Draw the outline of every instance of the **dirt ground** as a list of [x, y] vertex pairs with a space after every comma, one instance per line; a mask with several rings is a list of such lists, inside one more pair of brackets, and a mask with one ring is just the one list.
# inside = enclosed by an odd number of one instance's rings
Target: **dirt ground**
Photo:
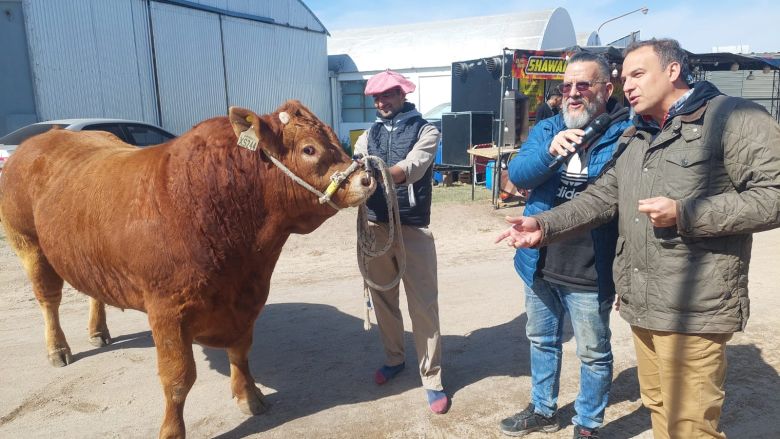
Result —
[[[512, 250], [492, 243], [507, 214], [517, 214], [520, 208], [495, 210], [485, 202], [435, 204], [431, 229], [436, 237], [439, 257], [440, 306], [445, 386], [453, 401], [449, 414], [435, 415], [429, 411], [414, 366], [383, 387], [376, 386], [371, 377], [383, 359], [377, 328], [363, 331], [362, 281], [355, 263], [355, 210], [341, 212], [312, 234], [291, 237], [275, 271], [269, 303], [257, 322], [250, 362], [252, 372], [272, 406], [267, 414], [250, 418], [241, 413], [230, 396], [228, 359], [223, 351], [194, 346], [198, 378], [186, 402], [185, 417], [190, 438], [291, 437], [346, 438], [499, 438], [498, 421], [526, 406], [529, 386], [528, 342], [523, 328], [526, 322], [521, 283], [512, 266]], [[87, 297], [67, 288], [61, 308], [61, 321], [76, 360], [65, 368], [53, 368], [47, 363], [44, 348], [42, 319], [22, 267], [4, 239], [0, 239], [0, 414], [0, 438], [156, 438], [162, 416], [163, 400], [156, 370], [156, 356], [146, 317], [140, 312], [109, 309], [108, 322], [115, 343], [99, 350], [88, 344], [86, 330], [88, 310]], [[780, 339], [776, 335], [780, 322], [780, 270], [776, 269], [780, 245], [780, 231], [756, 234], [750, 278], [752, 313], [746, 333], [737, 334], [728, 347], [727, 397], [721, 424], [730, 438], [777, 438], [780, 425]], [[602, 438], [651, 438], [649, 416], [639, 401], [634, 352], [627, 324], [613, 313], [614, 381]], [[529, 437], [569, 438], [572, 433], [573, 402], [578, 389], [578, 363], [569, 329], [565, 349], [559, 402], [565, 427], [559, 433]], [[407, 329], [408, 365], [416, 363], [411, 337]]]

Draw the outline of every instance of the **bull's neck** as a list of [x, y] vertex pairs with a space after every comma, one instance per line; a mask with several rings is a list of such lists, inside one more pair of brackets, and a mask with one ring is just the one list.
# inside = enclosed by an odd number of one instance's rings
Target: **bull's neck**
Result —
[[[178, 213], [196, 235], [190, 238], [204, 243], [217, 254], [248, 251], [254, 246], [255, 238], [267, 215], [261, 188], [263, 163], [248, 151], [240, 151], [238, 146], [226, 144], [233, 139], [232, 132], [226, 132], [222, 135], [203, 135], [195, 129], [169, 146], [169, 156], [165, 174], [167, 191]], [[225, 144], [207, 143], [207, 139], [221, 141]]]
[[336, 211], [326, 205], [318, 205], [316, 196], [300, 187], [273, 164], [263, 159], [260, 151], [252, 152], [240, 149], [234, 141], [222, 145], [205, 143], [203, 135], [183, 137], [170, 147], [167, 169], [167, 184], [171, 198], [181, 216], [191, 223], [198, 236], [192, 238], [204, 241], [218, 253], [241, 251], [256, 251], [261, 248], [272, 248], [285, 242], [290, 233], [310, 233]]

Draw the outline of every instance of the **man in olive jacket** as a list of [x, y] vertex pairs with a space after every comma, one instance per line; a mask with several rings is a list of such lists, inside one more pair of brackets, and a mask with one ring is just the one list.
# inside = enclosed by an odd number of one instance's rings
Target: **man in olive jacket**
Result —
[[620, 314], [631, 326], [637, 354], [639, 382], [643, 403], [650, 410], [655, 438], [726, 437], [717, 429], [723, 403], [726, 368], [725, 345], [734, 332], [744, 330], [749, 314], [747, 279], [753, 233], [780, 227], [780, 125], [761, 107], [744, 99], [724, 97], [710, 82], [700, 82], [690, 87], [686, 82], [687, 55], [675, 40], [649, 40], [626, 47], [622, 75], [625, 95], [638, 116], [619, 142], [623, 152], [608, 171], [577, 198], [554, 209], [531, 217], [508, 218], [513, 225], [497, 238], [519, 248], [543, 246], [609, 221], [617, 215], [619, 234], [613, 270]]

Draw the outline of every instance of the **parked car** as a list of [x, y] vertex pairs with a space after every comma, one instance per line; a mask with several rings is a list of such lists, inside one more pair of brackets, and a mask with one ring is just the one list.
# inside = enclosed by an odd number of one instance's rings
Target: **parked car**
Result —
[[68, 119], [47, 121], [28, 125], [10, 133], [0, 139], [0, 173], [8, 158], [23, 141], [35, 135], [43, 133], [56, 126], [72, 131], [104, 131], [112, 133], [128, 144], [142, 147], [164, 143], [176, 137], [169, 132], [159, 127], [145, 123], [129, 120], [92, 118], [90, 119]]
[[451, 104], [448, 102], [437, 105], [425, 113], [422, 117], [427, 121], [436, 126], [439, 131], [442, 129], [441, 124], [442, 114], [447, 113], [451, 111]]

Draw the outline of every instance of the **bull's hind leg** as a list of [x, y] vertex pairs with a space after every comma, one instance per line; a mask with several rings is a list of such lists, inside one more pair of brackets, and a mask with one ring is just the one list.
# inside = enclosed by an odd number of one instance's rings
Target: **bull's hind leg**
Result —
[[231, 388], [233, 396], [237, 398], [238, 404], [242, 412], [249, 415], [258, 415], [264, 412], [268, 409], [268, 404], [263, 400], [264, 396], [261, 391], [256, 385], [249, 368], [248, 357], [252, 341], [252, 328], [250, 328], [246, 335], [235, 345], [226, 349], [229, 358], [231, 374]]
[[45, 336], [48, 359], [53, 366], [60, 367], [70, 364], [72, 360], [71, 351], [61, 328], [59, 318], [59, 307], [62, 296], [63, 280], [53, 269], [38, 245], [30, 240], [17, 236], [11, 236], [11, 242], [21, 259], [24, 267], [32, 284], [33, 290], [42, 312], [45, 325]]
[[159, 436], [161, 438], [185, 438], [185, 425], [183, 417], [183, 413], [186, 397], [196, 379], [196, 371], [192, 348], [192, 337], [182, 329], [182, 322], [163, 314], [165, 310], [174, 310], [174, 306], [161, 306], [163, 311], [158, 314], [150, 310], [149, 319], [152, 332], [157, 351], [159, 374], [163, 389], [166, 402], [165, 413]]
[[94, 346], [99, 347], [108, 345], [112, 342], [106, 322], [106, 317], [105, 304], [93, 298], [90, 298], [90, 313], [88, 329], [90, 343]]

